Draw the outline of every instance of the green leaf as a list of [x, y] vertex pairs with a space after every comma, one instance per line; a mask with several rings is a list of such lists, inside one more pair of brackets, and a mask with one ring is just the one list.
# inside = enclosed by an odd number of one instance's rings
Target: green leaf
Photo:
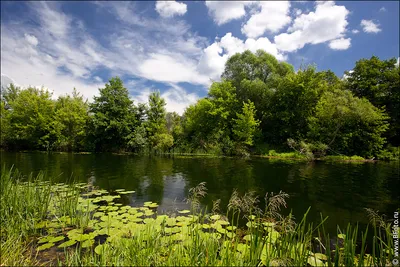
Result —
[[58, 248], [63, 248], [71, 246], [77, 243], [77, 241], [75, 240], [70, 240], [68, 241], [67, 241], [59, 245]]
[[183, 214], [191, 213], [190, 212], [190, 210], [181, 210], [179, 211], [178, 212], [178, 213]]
[[54, 246], [54, 243], [47, 243], [45, 244], [44, 244], [38, 247], [37, 250], [38, 251], [40, 251], [45, 250]]

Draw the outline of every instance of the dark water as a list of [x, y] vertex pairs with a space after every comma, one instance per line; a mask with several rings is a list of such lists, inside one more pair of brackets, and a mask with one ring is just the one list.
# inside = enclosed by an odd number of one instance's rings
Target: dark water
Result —
[[392, 218], [394, 211], [400, 206], [399, 195], [399, 163], [330, 163], [316, 162], [312, 163], [280, 161], [257, 158], [247, 160], [227, 158], [195, 158], [132, 156], [106, 154], [84, 155], [73, 154], [17, 153], [1, 152], [2, 167], [9, 168], [13, 165], [26, 175], [32, 172], [36, 174], [40, 170], [45, 171], [48, 177], [55, 177], [56, 181], [65, 182], [71, 177], [80, 182], [92, 182], [100, 188], [111, 190], [120, 188], [137, 191], [125, 201], [133, 205], [151, 201], [159, 203], [159, 210], [171, 211], [176, 208], [180, 209], [188, 207], [184, 200], [190, 189], [205, 180], [208, 193], [202, 203], [211, 209], [213, 200], [221, 199], [221, 207], [225, 207], [234, 189], [242, 193], [253, 190], [263, 199], [266, 192], [277, 192], [281, 190], [289, 194], [288, 207], [283, 213], [289, 213], [291, 209], [299, 221], [310, 206], [309, 221], [318, 222], [321, 214], [328, 216], [327, 231], [335, 231], [337, 225], [344, 227], [350, 222], [360, 222], [362, 226], [368, 221], [364, 208], [372, 208]]

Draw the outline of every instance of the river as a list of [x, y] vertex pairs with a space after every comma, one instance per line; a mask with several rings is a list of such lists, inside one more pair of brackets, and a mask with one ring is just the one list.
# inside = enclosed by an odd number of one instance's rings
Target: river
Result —
[[278, 192], [282, 190], [290, 195], [283, 213], [288, 214], [291, 210], [298, 222], [310, 206], [308, 221], [316, 223], [320, 220], [320, 214], [329, 217], [325, 228], [330, 232], [336, 231], [336, 224], [343, 228], [349, 223], [359, 222], [362, 226], [369, 222], [364, 208], [371, 208], [387, 215], [390, 220], [399, 204], [399, 164], [382, 162], [345, 162], [319, 162], [285, 161], [260, 158], [243, 159], [235, 158], [179, 157], [166, 157], [104, 154], [40, 153], [17, 153], [1, 151], [1, 168], [10, 168], [12, 165], [25, 175], [32, 173], [36, 175], [40, 170], [45, 171], [47, 177], [52, 177], [57, 182], [65, 182], [72, 179], [81, 182], [90, 182], [99, 187], [110, 191], [121, 188], [137, 192], [124, 201], [131, 205], [139, 205], [146, 201], [152, 201], [160, 204], [158, 210], [168, 212], [178, 209], [187, 208], [186, 199], [189, 189], [204, 181], [209, 191], [201, 203], [211, 209], [213, 200], [220, 199], [223, 212], [234, 189], [243, 194], [249, 191], [255, 191], [262, 201], [266, 192]]

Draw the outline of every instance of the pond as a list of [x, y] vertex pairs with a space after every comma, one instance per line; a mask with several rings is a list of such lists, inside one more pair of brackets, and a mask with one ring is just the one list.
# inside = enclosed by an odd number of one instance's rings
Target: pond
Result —
[[324, 162], [283, 161], [261, 158], [241, 159], [237, 158], [167, 157], [104, 154], [40, 153], [17, 153], [1, 151], [2, 168], [9, 168], [13, 165], [26, 175], [32, 172], [36, 174], [41, 170], [45, 171], [47, 177], [53, 177], [56, 182], [65, 182], [72, 179], [78, 182], [88, 182], [102, 189], [110, 191], [122, 188], [137, 191], [128, 198], [131, 206], [141, 205], [147, 201], [157, 202], [159, 211], [168, 211], [187, 208], [186, 199], [189, 189], [205, 181], [208, 193], [201, 203], [210, 210], [214, 200], [221, 199], [221, 211], [225, 208], [234, 189], [243, 194], [249, 191], [255, 191], [261, 201], [267, 192], [277, 193], [281, 190], [291, 195], [283, 213], [288, 214], [291, 210], [298, 222], [310, 206], [311, 208], [307, 218], [311, 222], [318, 222], [321, 214], [329, 217], [324, 227], [330, 232], [336, 232], [336, 226], [344, 227], [349, 223], [360, 222], [361, 226], [367, 223], [368, 219], [364, 208], [371, 208], [385, 214], [390, 219], [400, 203], [398, 196], [399, 180], [399, 164], [380, 162], [336, 162], [332, 163]]

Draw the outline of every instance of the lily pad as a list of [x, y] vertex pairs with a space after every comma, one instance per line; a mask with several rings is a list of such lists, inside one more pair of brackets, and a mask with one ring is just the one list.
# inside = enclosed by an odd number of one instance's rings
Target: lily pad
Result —
[[190, 210], [181, 210], [179, 211], [178, 212], [178, 213], [183, 214], [191, 213], [190, 212]]
[[55, 237], [49, 240], [49, 243], [55, 243], [63, 240], [66, 238], [63, 236], [59, 236]]
[[37, 250], [38, 251], [40, 251], [48, 249], [54, 246], [54, 243], [47, 243], [45, 244], [44, 244], [38, 247]]
[[71, 246], [77, 243], [77, 241], [75, 240], [70, 240], [68, 241], [67, 241], [59, 245], [58, 248], [63, 248]]
[[118, 192], [121, 194], [131, 194], [136, 192], [134, 191], [126, 191], [122, 192]]
[[210, 219], [215, 220], [219, 220], [221, 216], [219, 215], [212, 215], [210, 218]]
[[38, 244], [46, 243], [52, 239], [53, 238], [55, 237], [52, 236], [48, 236], [44, 237], [40, 239], [39, 238]]

